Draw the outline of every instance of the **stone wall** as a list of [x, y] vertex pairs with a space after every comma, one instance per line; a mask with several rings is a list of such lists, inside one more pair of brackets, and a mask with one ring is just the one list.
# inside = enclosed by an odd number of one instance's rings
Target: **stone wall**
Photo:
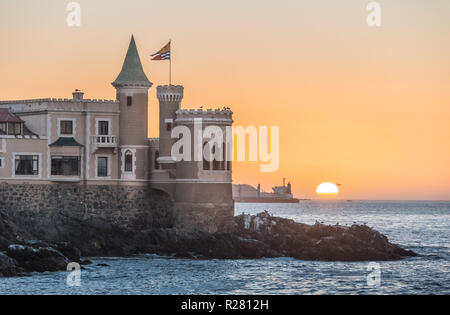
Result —
[[224, 232], [229, 233], [233, 232], [234, 228], [234, 204], [228, 204], [224, 203], [220, 204], [214, 203], [187, 203], [177, 202], [174, 207], [175, 211], [175, 217], [174, 226], [178, 228], [187, 229], [195, 229], [204, 231], [208, 233]]
[[169, 196], [162, 191], [151, 189], [145, 186], [95, 185], [65, 184], [16, 184], [0, 183], [0, 210], [4, 211], [17, 218], [21, 218], [37, 224], [36, 222], [47, 221], [47, 224], [61, 222], [60, 217], [64, 217], [83, 222], [83, 221], [102, 220], [112, 224], [137, 230], [152, 228], [170, 227], [174, 226], [173, 209], [173, 204]]

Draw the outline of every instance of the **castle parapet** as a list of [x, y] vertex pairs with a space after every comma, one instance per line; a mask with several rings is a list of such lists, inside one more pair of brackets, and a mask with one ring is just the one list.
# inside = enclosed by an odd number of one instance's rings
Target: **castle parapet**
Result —
[[148, 145], [153, 148], [159, 148], [159, 138], [148, 138]]
[[159, 101], [162, 102], [179, 102], [182, 100], [184, 93], [184, 87], [180, 85], [164, 85], [162, 86], [158, 86], [157, 89], [157, 96]]
[[178, 124], [188, 123], [192, 123], [196, 119], [201, 119], [203, 123], [216, 124], [220, 124], [231, 125], [233, 121], [232, 118], [233, 112], [227, 107], [220, 109], [205, 109], [207, 110], [199, 109], [181, 109], [176, 112], [177, 117], [175, 122]]

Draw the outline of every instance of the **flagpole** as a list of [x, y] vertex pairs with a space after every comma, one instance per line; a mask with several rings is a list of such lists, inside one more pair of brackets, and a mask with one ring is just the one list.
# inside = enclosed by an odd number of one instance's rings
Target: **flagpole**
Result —
[[172, 66], [171, 68], [172, 62], [172, 48], [171, 39], [169, 40], [170, 46], [170, 52], [169, 67], [169, 86], [171, 86], [171, 70]]

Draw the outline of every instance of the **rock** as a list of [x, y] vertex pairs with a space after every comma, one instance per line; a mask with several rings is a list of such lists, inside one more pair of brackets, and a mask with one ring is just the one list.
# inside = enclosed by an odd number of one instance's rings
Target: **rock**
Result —
[[283, 255], [305, 260], [344, 261], [359, 261], [374, 260], [379, 261], [398, 260], [406, 256], [416, 256], [414, 252], [404, 250], [388, 241], [387, 237], [365, 225], [354, 225], [350, 227], [324, 225], [319, 223], [312, 225], [301, 224], [288, 219], [273, 217], [266, 212], [254, 216], [242, 215], [235, 218], [236, 226], [236, 234], [244, 237], [259, 240], [267, 244], [274, 250], [283, 253]]
[[31, 246], [27, 246], [15, 244], [8, 246], [7, 255], [12, 258], [15, 259], [20, 267], [29, 272], [36, 272], [55, 271], [66, 270], [69, 260], [60, 252], [53, 248], [49, 247], [39, 247], [35, 248]]
[[0, 277], [9, 277], [18, 276], [21, 272], [22, 271], [15, 260], [11, 258], [4, 254], [4, 253], [0, 252]]
[[155, 254], [180, 258], [197, 259], [239, 259], [246, 258], [255, 259], [265, 257], [279, 257], [283, 256], [306, 260], [344, 261], [385, 260], [395, 260], [416, 254], [389, 242], [385, 236], [365, 225], [354, 225], [350, 227], [324, 225], [319, 223], [312, 225], [297, 223], [292, 220], [270, 216], [266, 211], [255, 216], [243, 215], [235, 217], [235, 231], [229, 234], [223, 233], [210, 234], [202, 231], [167, 228], [136, 230], [121, 228], [111, 223], [97, 218], [79, 219], [60, 214], [56, 211], [49, 217], [39, 215], [27, 216], [11, 213], [5, 214], [0, 208], [0, 250], [7, 250], [7, 255], [14, 259], [18, 265], [27, 271], [46, 271], [65, 270], [68, 262], [77, 262], [83, 264], [80, 256], [128, 256], [136, 254]]
[[55, 244], [55, 248], [59, 251], [72, 262], [76, 262], [80, 263], [81, 261], [81, 251], [77, 248], [73, 246], [70, 242], [60, 242]]
[[39, 240], [25, 240], [19, 243], [22, 245], [29, 246], [36, 249], [41, 248], [50, 247], [56, 249], [68, 259], [72, 262], [80, 262], [81, 257], [81, 253], [79, 249], [75, 247], [69, 242], [60, 242], [53, 244], [45, 241]]
[[80, 265], [85, 266], [83, 265], [88, 265], [92, 264], [92, 261], [85, 259], [84, 259], [80, 261]]
[[10, 217], [2, 210], [0, 208], [0, 251], [6, 251], [9, 245], [18, 241], [18, 239], [27, 239], [32, 238], [28, 231], [19, 225]]
[[131, 241], [139, 246], [135, 248], [135, 253], [148, 253], [174, 257], [178, 258], [213, 259], [211, 258], [222, 259], [256, 258], [267, 257], [274, 257], [276, 254], [265, 244], [257, 240], [250, 240], [235, 235], [223, 233], [210, 234], [202, 231], [177, 229], [155, 229], [145, 231], [135, 234]]

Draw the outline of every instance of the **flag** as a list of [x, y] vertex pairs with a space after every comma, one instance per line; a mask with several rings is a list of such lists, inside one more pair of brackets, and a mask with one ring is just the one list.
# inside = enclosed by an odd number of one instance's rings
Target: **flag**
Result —
[[152, 60], [170, 60], [171, 58], [170, 54], [171, 52], [171, 42], [169, 42], [161, 49], [156, 53], [151, 55], [153, 57]]

